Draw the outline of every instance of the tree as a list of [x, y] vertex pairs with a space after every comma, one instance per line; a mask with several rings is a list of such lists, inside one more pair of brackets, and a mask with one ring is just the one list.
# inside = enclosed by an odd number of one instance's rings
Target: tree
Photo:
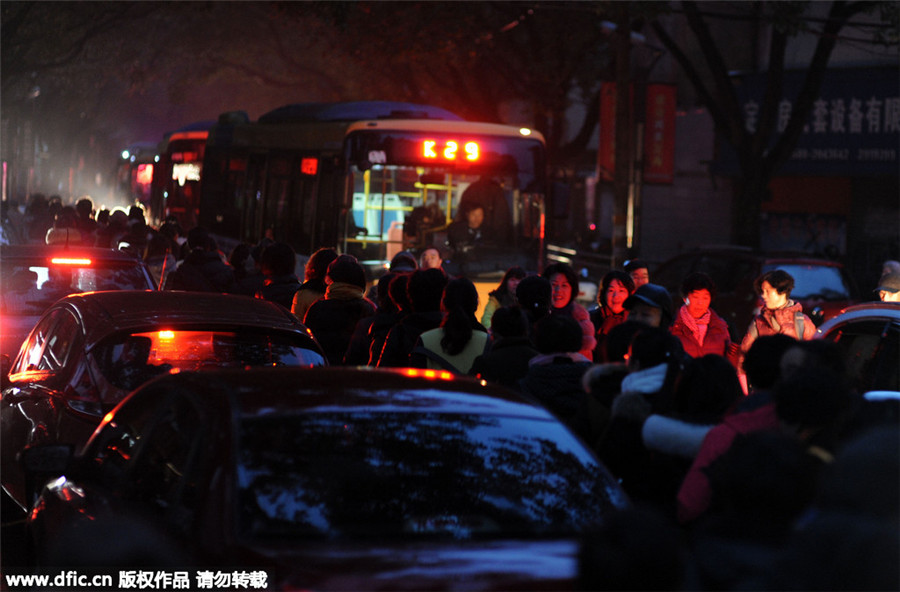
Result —
[[659, 21], [653, 22], [653, 29], [662, 43], [682, 68], [710, 113], [720, 134], [737, 151], [740, 170], [732, 217], [732, 235], [738, 244], [753, 247], [759, 247], [759, 229], [757, 221], [772, 178], [791, 156], [818, 95], [832, 51], [839, 39], [839, 33], [855, 15], [880, 8], [889, 9], [888, 3], [838, 0], [831, 3], [829, 12], [820, 31], [813, 55], [806, 70], [805, 79], [784, 132], [779, 135], [776, 131], [778, 103], [782, 97], [786, 50], [789, 38], [808, 28], [806, 17], [811, 3], [801, 2], [775, 2], [767, 4], [768, 18], [772, 25], [766, 72], [766, 93], [760, 108], [756, 129], [750, 132], [745, 126], [735, 86], [736, 82], [730, 75], [725, 56], [713, 38], [706, 16], [697, 2], [684, 0], [681, 4], [687, 24], [702, 52], [708, 77], [688, 56]]

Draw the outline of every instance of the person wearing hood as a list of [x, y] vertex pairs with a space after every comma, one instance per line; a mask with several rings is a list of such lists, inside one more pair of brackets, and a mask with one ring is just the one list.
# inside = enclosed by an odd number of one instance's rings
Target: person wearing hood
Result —
[[357, 324], [362, 318], [375, 315], [376, 306], [364, 296], [366, 285], [365, 270], [355, 257], [348, 254], [337, 256], [328, 266], [325, 278], [326, 290], [324, 298], [315, 301], [306, 312], [303, 322], [310, 329], [324, 351], [330, 365], [342, 365], [352, 336]]

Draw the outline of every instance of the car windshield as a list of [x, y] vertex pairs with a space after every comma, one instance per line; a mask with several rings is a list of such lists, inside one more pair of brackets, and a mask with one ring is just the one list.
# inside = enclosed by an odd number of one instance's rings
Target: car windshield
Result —
[[259, 330], [235, 331], [177, 330], [161, 330], [148, 332], [121, 334], [105, 341], [97, 348], [95, 356], [106, 379], [121, 389], [131, 390], [157, 375], [174, 370], [197, 370], [219, 368], [239, 368], [261, 366], [319, 366], [325, 364], [324, 358], [316, 351], [309, 349], [308, 343], [297, 335]]
[[136, 262], [120, 261], [110, 262], [92, 261], [88, 266], [82, 262], [77, 265], [68, 264], [48, 265], [45, 260], [38, 263], [9, 259], [4, 261], [0, 273], [4, 289], [1, 295], [4, 313], [14, 315], [39, 315], [58, 299], [73, 293], [108, 290], [145, 290], [152, 289], [142, 267]]
[[824, 265], [806, 264], [780, 264], [764, 266], [764, 272], [780, 269], [790, 274], [795, 279], [795, 285], [790, 297], [795, 300], [802, 299], [846, 300], [851, 298], [850, 289], [841, 273], [838, 267]]
[[353, 538], [371, 536], [431, 536], [457, 538], [545, 534], [570, 534], [594, 527], [612, 505], [622, 505], [616, 490], [608, 488], [611, 478], [575, 438], [560, 424], [547, 420], [448, 413], [376, 412], [359, 411], [245, 418], [242, 423], [238, 471], [241, 527], [243, 535], [251, 538], [298, 537]]

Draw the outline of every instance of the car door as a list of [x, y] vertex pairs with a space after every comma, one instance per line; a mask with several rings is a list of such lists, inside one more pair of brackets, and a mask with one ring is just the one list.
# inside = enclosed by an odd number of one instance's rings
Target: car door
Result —
[[840, 346], [844, 353], [844, 359], [847, 364], [847, 373], [853, 387], [861, 394], [872, 390], [900, 391], [900, 366], [897, 362], [900, 357], [900, 324], [891, 320], [874, 318], [846, 322], [835, 327], [825, 335], [826, 339], [832, 340]]
[[[41, 497], [41, 503], [32, 517], [30, 528], [38, 540], [39, 549], [52, 551], [54, 538], [66, 529], [71, 520], [100, 522], [120, 519], [129, 524], [139, 523], [152, 526], [157, 533], [187, 542], [208, 487], [201, 480], [208, 447], [203, 445], [207, 429], [198, 406], [189, 394], [152, 388], [138, 392], [115, 411], [114, 415], [94, 434], [71, 472], [72, 477], [48, 484]], [[102, 565], [103, 557], [92, 558]], [[156, 550], [146, 549], [150, 555]]]
[[[72, 349], [79, 340], [73, 333], [73, 321], [77, 322], [71, 313], [61, 308], [54, 308], [47, 312], [37, 324], [24, 343], [10, 374], [10, 387], [5, 388], [0, 405], [0, 481], [7, 492], [25, 508], [24, 489], [24, 477], [16, 459], [19, 451], [30, 445], [55, 442], [58, 435], [60, 400], [55, 393], [65, 382], [67, 376], [65, 363], [73, 353]], [[63, 334], [56, 334], [56, 329], [60, 322], [64, 325]]]

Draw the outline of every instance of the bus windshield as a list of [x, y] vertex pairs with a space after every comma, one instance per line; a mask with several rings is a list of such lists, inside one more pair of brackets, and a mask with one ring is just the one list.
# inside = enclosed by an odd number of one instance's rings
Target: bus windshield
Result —
[[[528, 268], [540, 245], [543, 205], [543, 145], [537, 140], [514, 137], [499, 138], [473, 134], [470, 130], [461, 129], [459, 134], [436, 134], [427, 132], [358, 132], [348, 137], [347, 150], [350, 202], [344, 235], [345, 249], [363, 260], [383, 258], [387, 260], [401, 250], [419, 251], [435, 245], [442, 250], [452, 273], [473, 276], [504, 271], [514, 264]], [[478, 228], [469, 229], [469, 213], [474, 209], [480, 209]]]

